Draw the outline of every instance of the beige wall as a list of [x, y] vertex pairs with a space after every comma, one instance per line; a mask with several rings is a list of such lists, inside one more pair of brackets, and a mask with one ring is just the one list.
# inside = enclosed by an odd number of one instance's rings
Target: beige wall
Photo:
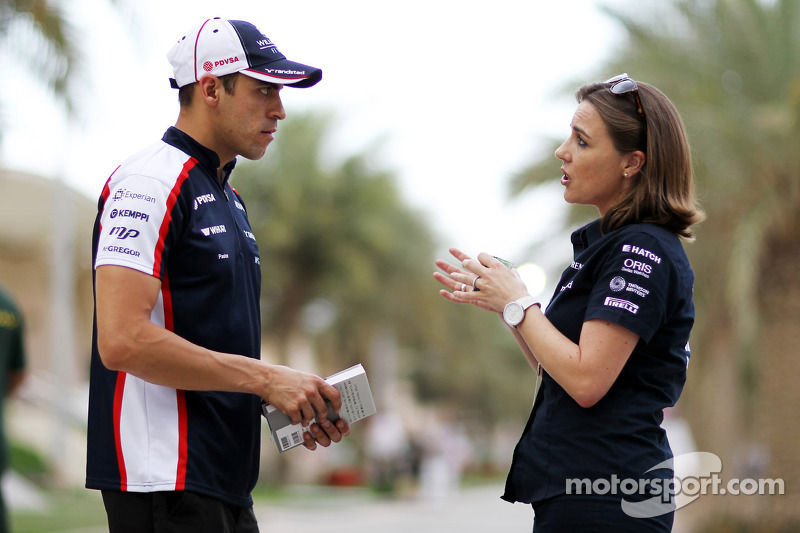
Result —
[[[72, 382], [85, 382], [88, 378], [92, 318], [91, 265], [91, 234], [97, 203], [58, 182], [33, 175], [0, 170], [0, 283], [15, 297], [25, 316], [29, 370], [34, 373], [50, 373], [54, 357], [66, 354], [75, 359], [65, 366], [69, 375], [63, 377]], [[72, 271], [72, 280], [64, 301], [71, 302], [69, 316], [56, 310], [53, 300], [52, 270], [54, 258], [62, 272]], [[58, 331], [69, 324], [73, 333], [60, 339]]]

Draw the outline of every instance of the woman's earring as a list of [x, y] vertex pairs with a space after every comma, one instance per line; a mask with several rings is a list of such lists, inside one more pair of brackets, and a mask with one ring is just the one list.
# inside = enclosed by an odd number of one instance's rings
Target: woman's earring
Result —
[[626, 178], [628, 177], [628, 173], [626, 171], [624, 174], [625, 179]]

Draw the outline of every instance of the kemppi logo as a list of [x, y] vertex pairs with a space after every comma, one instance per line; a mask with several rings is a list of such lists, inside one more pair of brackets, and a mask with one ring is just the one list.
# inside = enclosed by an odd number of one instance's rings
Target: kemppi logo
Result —
[[109, 235], [115, 236], [117, 239], [124, 240], [128, 238], [137, 238], [141, 233], [137, 230], [132, 228], [128, 228], [121, 226], [111, 228]]

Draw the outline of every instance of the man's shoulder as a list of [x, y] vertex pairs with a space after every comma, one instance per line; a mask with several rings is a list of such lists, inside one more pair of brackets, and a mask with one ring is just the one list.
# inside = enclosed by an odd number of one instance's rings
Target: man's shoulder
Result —
[[194, 164], [194, 159], [183, 151], [163, 141], [160, 140], [128, 157], [117, 169], [111, 177], [110, 186], [120, 183], [130, 178], [143, 178], [147, 181], [152, 181], [153, 186], [158, 183], [171, 188]]

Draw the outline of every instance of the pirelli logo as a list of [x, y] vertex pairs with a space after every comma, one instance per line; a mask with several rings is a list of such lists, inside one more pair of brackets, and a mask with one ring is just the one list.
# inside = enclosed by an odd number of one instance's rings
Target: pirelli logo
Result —
[[627, 300], [620, 299], [611, 297], [606, 297], [604, 304], [606, 306], [623, 309], [633, 314], [638, 314], [639, 306]]

